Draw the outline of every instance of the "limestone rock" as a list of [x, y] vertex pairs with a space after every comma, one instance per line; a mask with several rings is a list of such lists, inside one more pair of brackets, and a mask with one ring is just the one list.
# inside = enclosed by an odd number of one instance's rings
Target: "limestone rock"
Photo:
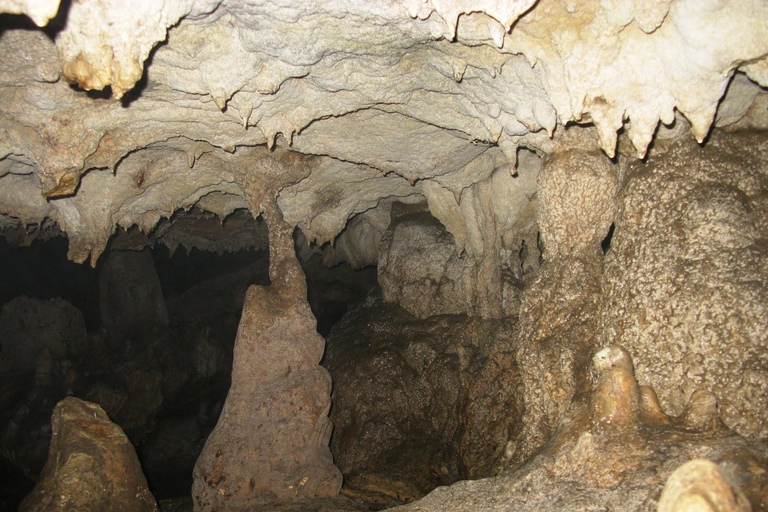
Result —
[[331, 447], [338, 465], [345, 476], [344, 492], [375, 500], [384, 507], [418, 498], [438, 485], [450, 484], [460, 478], [489, 476], [495, 473], [504, 456], [505, 445], [513, 433], [521, 400], [516, 394], [520, 376], [514, 361], [515, 319], [484, 319], [449, 315], [431, 316], [425, 320], [415, 318], [399, 306], [385, 303], [379, 297], [373, 296], [353, 308], [331, 332], [324, 364], [334, 379], [332, 418], [335, 427]]
[[99, 406], [71, 397], [63, 400], [55, 408], [52, 418], [53, 434], [47, 463], [36, 486], [19, 508], [24, 512], [64, 510], [99, 511], [105, 510], [141, 512], [158, 511], [155, 500], [149, 491], [134, 449], [121, 429], [112, 423]]
[[472, 261], [467, 257], [459, 257], [452, 237], [438, 221], [426, 212], [415, 212], [394, 219], [388, 230], [382, 237], [378, 266], [379, 280], [385, 300], [399, 303], [408, 311], [421, 318], [442, 314], [458, 314], [473, 311]]
[[752, 508], [748, 501], [739, 488], [729, 483], [726, 477], [717, 465], [711, 461], [703, 459], [694, 459], [682, 465], [672, 473], [667, 481], [659, 501], [658, 512], [681, 512], [689, 510], [696, 510], [710, 512], [751, 512]]
[[[576, 399], [551, 440], [534, 456], [523, 465], [508, 470], [498, 477], [464, 482], [437, 489], [423, 499], [406, 506], [390, 509], [400, 512], [519, 510], [525, 512], [552, 512], [564, 509], [582, 511], [608, 509], [620, 512], [664, 510], [744, 511], [764, 508], [768, 478], [768, 447], [765, 443], [748, 440], [730, 431], [690, 432], [681, 427], [646, 421], [640, 416], [625, 415], [622, 422], [608, 423], [594, 403], [613, 404], [609, 409], [616, 410], [637, 401], [637, 385], [630, 367], [620, 366], [604, 367], [599, 356], [596, 369], [604, 382], [625, 383], [621, 386], [610, 386], [613, 393], [602, 394], [600, 384], [595, 392]], [[624, 349], [609, 347], [617, 354]]]
[[87, 333], [82, 313], [66, 300], [60, 299], [44, 300], [21, 296], [6, 303], [0, 313], [0, 337], [2, 344], [0, 351], [0, 372], [8, 382], [34, 374], [36, 361], [40, 350], [47, 349], [58, 360], [81, 355], [87, 343]]
[[336, 496], [341, 486], [341, 474], [335, 466], [328, 446], [332, 427], [329, 419], [331, 379], [327, 371], [318, 364], [323, 354], [324, 340], [315, 330], [316, 322], [306, 300], [306, 282], [294, 252], [292, 230], [283, 220], [276, 205], [270, 204], [267, 217], [270, 233], [270, 287], [253, 286], [248, 289], [235, 346], [231, 386], [218, 422], [208, 439], [193, 472], [193, 495], [195, 511], [210, 512], [272, 505], [314, 497]]
[[[520, 463], [546, 442], [555, 431], [575, 396], [592, 388], [589, 376], [590, 359], [598, 341], [599, 327], [599, 308], [602, 296], [602, 252], [599, 245], [607, 234], [616, 211], [614, 196], [618, 188], [616, 171], [610, 161], [599, 153], [577, 150], [569, 150], [547, 158], [539, 175], [540, 216], [539, 227], [544, 246], [543, 263], [536, 277], [522, 295], [520, 312], [521, 322], [517, 355], [525, 388], [523, 426], [515, 460]], [[612, 357], [603, 363], [613, 362]]]
[[[281, 194], [280, 203], [290, 224], [300, 226], [310, 240], [332, 241], [353, 214], [363, 213], [385, 199], [438, 195], [421, 190], [438, 186], [457, 196], [487, 178], [488, 160], [502, 160], [497, 167], [515, 170], [519, 147], [550, 154], [581, 122], [611, 157], [622, 127], [639, 155], [644, 155], [658, 125], [675, 123], [676, 111], [689, 120], [696, 140], [704, 141], [731, 79], [736, 75], [719, 120], [734, 127], [743, 114], [759, 127], [768, 49], [763, 33], [768, 10], [761, 0], [708, 2], [657, 0], [641, 3], [617, 0], [603, 6], [588, 0], [490, 2], [482, 0], [365, 2], [249, 2], [186, 0], [129, 8], [116, 0], [91, 0], [63, 4], [54, 39], [12, 23], [0, 38], [0, 52], [7, 57], [0, 78], [0, 110], [6, 115], [0, 142], [0, 220], [31, 226], [50, 219], [70, 236], [70, 258], [95, 262], [117, 226], [149, 231], [163, 218], [195, 205], [218, 213], [245, 206], [243, 193], [232, 180], [238, 169], [248, 168], [250, 148], [278, 145], [318, 157], [303, 189]], [[56, 12], [57, 2], [7, 0], [0, 3], [2, 12], [25, 12], [41, 25]], [[430, 205], [461, 247], [461, 229], [472, 231], [468, 212], [462, 215], [469, 228], [451, 224]], [[477, 221], [485, 234], [479, 245], [495, 250], [497, 235]], [[105, 89], [102, 97], [69, 87], [68, 80], [86, 89]], [[493, 304], [482, 315], [500, 316], [501, 305]], [[292, 192], [318, 200], [292, 200]], [[494, 280], [481, 271], [486, 288]]]
[[629, 165], [620, 196], [620, 209], [610, 250], [606, 256], [604, 282], [605, 297], [601, 309], [605, 343], [620, 343], [640, 362], [636, 368], [638, 381], [657, 390], [661, 404], [673, 417], [680, 414], [695, 390], [708, 390], [716, 397], [724, 423], [741, 434], [763, 439], [768, 433], [766, 417], [768, 372], [768, 273], [766, 253], [766, 203], [764, 199], [768, 183], [765, 134], [733, 135], [728, 138], [716, 134], [703, 149], [684, 141], [670, 143], [652, 154], [648, 162]]
[[110, 339], [122, 341], [126, 338], [147, 336], [153, 329], [168, 327], [168, 313], [159, 280], [149, 248], [142, 251], [110, 251], [99, 274], [100, 307], [103, 324]]

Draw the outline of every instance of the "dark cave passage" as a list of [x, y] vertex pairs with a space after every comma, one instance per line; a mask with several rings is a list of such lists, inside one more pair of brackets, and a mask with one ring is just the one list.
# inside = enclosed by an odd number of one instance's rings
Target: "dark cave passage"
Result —
[[138, 251], [108, 249], [95, 269], [66, 260], [67, 238], [60, 236], [19, 249], [10, 247], [4, 238], [0, 239], [0, 307], [3, 311], [0, 335], [3, 344], [0, 361], [4, 383], [0, 397], [0, 470], [4, 474], [3, 509], [14, 510], [45, 462], [50, 438], [50, 416], [55, 403], [69, 395], [98, 403], [124, 431], [134, 444], [153, 492], [160, 498], [189, 495], [192, 468], [210, 430], [214, 427], [229, 386], [233, 346], [246, 289], [253, 284], [268, 285], [268, 252], [252, 249], [217, 254], [196, 249], [171, 251], [163, 245]]

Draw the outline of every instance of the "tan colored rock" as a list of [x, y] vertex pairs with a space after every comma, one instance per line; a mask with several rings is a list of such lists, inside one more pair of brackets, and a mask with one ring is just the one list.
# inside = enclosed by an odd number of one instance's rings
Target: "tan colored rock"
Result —
[[0, 12], [5, 13], [19, 14], [23, 13], [30, 17], [37, 25], [41, 27], [46, 25], [50, 19], [55, 16], [59, 8], [59, 0], [2, 0], [0, 3]]
[[70, 396], [58, 403], [52, 415], [53, 436], [51, 442], [48, 460], [34, 489], [21, 504], [20, 511], [27, 512], [63, 510], [94, 511], [154, 512], [158, 510], [155, 500], [149, 491], [134, 448], [120, 428], [112, 423], [100, 407]]
[[639, 411], [639, 391], [634, 375], [634, 368], [629, 354], [622, 347], [612, 346], [601, 350], [593, 357], [593, 364], [598, 375], [593, 394], [591, 412], [594, 423], [607, 428], [619, 428], [637, 424]]
[[461, 257], [457, 255], [453, 238], [438, 221], [427, 212], [419, 211], [394, 217], [390, 226], [382, 237], [378, 265], [379, 280], [385, 300], [398, 303], [408, 311], [420, 318], [426, 318], [433, 315], [466, 313], [473, 310], [473, 271], [474, 261], [467, 256]]
[[[515, 460], [521, 463], [547, 441], [554, 432], [569, 407], [574, 396], [591, 388], [590, 361], [598, 340], [599, 326], [599, 307], [601, 299], [602, 259], [601, 242], [608, 232], [615, 213], [616, 173], [614, 166], [601, 153], [570, 150], [546, 159], [539, 177], [540, 216], [539, 226], [544, 248], [544, 262], [535, 279], [522, 295], [520, 314], [521, 320], [517, 356], [525, 385], [523, 425]], [[615, 362], [610, 354], [602, 354], [596, 359], [608, 366]]]
[[619, 200], [620, 208], [611, 247], [606, 257], [601, 313], [605, 344], [621, 343], [639, 363], [635, 369], [639, 383], [655, 388], [662, 407], [671, 417], [680, 415], [697, 390], [709, 391], [716, 398], [724, 424], [743, 435], [763, 439], [768, 433], [768, 421], [764, 413], [768, 406], [768, 287], [766, 211], [765, 191], [767, 187], [765, 138], [762, 134], [714, 135], [703, 149], [689, 141], [673, 142], [656, 149], [647, 162], [632, 163], [626, 173]]
[[700, 459], [694, 459], [682, 465], [671, 474], [665, 485], [659, 501], [658, 512], [683, 512], [690, 511], [713, 512], [751, 512], [752, 508], [749, 502], [738, 487], [728, 482], [727, 478], [716, 464], [710, 460]]
[[[604, 5], [585, 0], [490, 2], [482, 0], [371, 2], [222, 2], [183, 0], [133, 8], [114, 0], [85, 0], [67, 5], [66, 21], [53, 42], [42, 33], [10, 28], [0, 36], [0, 52], [7, 57], [0, 75], [0, 110], [6, 115], [0, 142], [0, 226], [10, 217], [26, 226], [51, 218], [71, 237], [70, 258], [95, 262], [117, 225], [149, 231], [164, 217], [194, 205], [221, 213], [245, 205], [231, 179], [232, 171], [245, 165], [245, 148], [276, 145], [319, 156], [318, 175], [309, 177], [302, 195], [319, 201], [280, 199], [287, 220], [300, 226], [310, 240], [330, 241], [343, 230], [350, 216], [375, 207], [381, 199], [421, 195], [421, 182], [432, 181], [458, 198], [499, 166], [514, 171], [519, 147], [550, 154], [574, 123], [592, 124], [606, 153], [612, 156], [622, 126], [639, 154], [644, 154], [659, 123], [674, 123], [676, 110], [689, 120], [697, 141], [705, 138], [732, 77], [738, 72], [722, 106], [721, 124], [735, 126], [744, 114], [750, 126], [761, 126], [760, 85], [766, 85], [766, 42], [762, 35], [768, 11], [760, 0], [713, 3], [616, 0]], [[437, 204], [438, 193], [425, 192], [433, 212], [449, 229], [461, 250], [465, 242], [488, 267], [480, 272], [487, 288], [497, 258], [480, 258], [479, 247], [497, 248], [496, 235], [472, 209], [470, 193], [459, 217], [449, 204]], [[3, 1], [7, 12], [27, 12], [40, 25], [52, 14], [56, 2]], [[67, 79], [87, 89], [110, 88], [115, 100], [91, 97], [69, 86]], [[323, 199], [343, 174], [339, 206]], [[483, 316], [500, 315], [502, 307], [492, 303]], [[478, 165], [479, 160], [499, 158], [500, 165]], [[355, 182], [355, 171], [369, 178]]]
[[517, 424], [521, 398], [516, 391], [520, 380], [513, 347], [517, 325], [515, 319], [489, 319], [452, 315], [432, 316], [424, 320], [415, 318], [400, 306], [385, 303], [378, 297], [370, 297], [352, 309], [330, 332], [324, 363], [334, 379], [332, 416], [334, 428], [331, 445], [337, 465], [345, 475], [344, 493], [357, 492], [367, 497], [385, 495], [390, 499], [381, 503], [408, 501], [420, 497], [438, 485], [447, 485], [461, 478], [491, 477], [509, 459], [504, 452]]
[[[437, 489], [424, 498], [409, 505], [392, 509], [398, 512], [431, 512], [449, 510], [458, 512], [508, 510], [527, 512], [554, 512], [566, 509], [581, 512], [607, 509], [619, 512], [659, 510], [664, 512], [701, 511], [719, 511], [742, 512], [764, 508], [766, 502], [768, 446], [742, 437], [730, 431], [691, 432], [684, 428], [647, 421], [641, 416], [622, 415], [626, 422], [608, 424], [593, 404], [600, 402], [611, 403], [620, 407], [637, 402], [637, 383], [632, 376], [631, 365], [604, 367], [604, 358], [598, 356], [595, 367], [604, 382], [625, 383], [619, 386], [610, 386], [612, 393], [602, 394], [601, 387], [576, 399], [552, 438], [541, 450], [524, 464], [508, 470], [498, 477], [473, 481], [466, 481]], [[620, 353], [619, 347], [608, 347], [609, 352]], [[692, 456], [705, 460], [689, 461]]]
[[[335, 466], [328, 446], [332, 428], [329, 418], [331, 380], [327, 371], [319, 365], [324, 349], [324, 339], [316, 332], [316, 321], [307, 302], [306, 280], [294, 252], [292, 230], [283, 220], [276, 203], [265, 204], [270, 243], [270, 287], [251, 286], [247, 294], [235, 344], [231, 386], [220, 417], [194, 468], [192, 493], [196, 512], [213, 512], [273, 505], [314, 497], [337, 496], [342, 482], [341, 474]], [[252, 211], [259, 208], [254, 195]]]

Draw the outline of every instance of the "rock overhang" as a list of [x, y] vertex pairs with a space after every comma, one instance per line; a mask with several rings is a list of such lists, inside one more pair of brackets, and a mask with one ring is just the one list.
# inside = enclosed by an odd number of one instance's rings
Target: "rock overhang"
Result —
[[[703, 142], [714, 124], [765, 127], [763, 86], [768, 85], [768, 41], [762, 35], [768, 19], [768, 6], [759, 1], [702, 2], [662, 0], [640, 4], [625, 0], [603, 2], [551, 0], [506, 2], [473, 1], [309, 2], [220, 2], [193, 0], [131, 6], [107, 0], [93, 0], [70, 4], [52, 39], [42, 32], [9, 28], [0, 35], [6, 70], [0, 74], [0, 102], [4, 120], [0, 142], [0, 222], [3, 227], [55, 221], [70, 238], [70, 258], [95, 261], [118, 226], [150, 230], [163, 218], [196, 205], [223, 216], [246, 205], [235, 176], [243, 170], [257, 173], [265, 155], [288, 151], [308, 154], [309, 175], [298, 181], [277, 178], [271, 185], [287, 220], [318, 242], [334, 241], [354, 215], [388, 206], [393, 199], [411, 201], [426, 198], [432, 211], [455, 238], [459, 249], [481, 254], [489, 236], [480, 236], [478, 214], [471, 206], [473, 187], [503, 169], [525, 175], [525, 161], [516, 168], [518, 148], [528, 148], [541, 155], [567, 147], [599, 148], [614, 158], [618, 145], [629, 158], [643, 157], [655, 136], [692, 136]], [[0, 2], [3, 12], [26, 12], [39, 25], [44, 25], [56, 2]], [[68, 82], [93, 90], [108, 89], [114, 98], [88, 96]], [[530, 188], [527, 184], [498, 180], [505, 192]], [[629, 143], [616, 144], [622, 133]]]

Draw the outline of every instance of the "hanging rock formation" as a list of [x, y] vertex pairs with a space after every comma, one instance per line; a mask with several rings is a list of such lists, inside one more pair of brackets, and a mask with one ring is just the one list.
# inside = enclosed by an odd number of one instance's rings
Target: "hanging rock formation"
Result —
[[[439, 313], [519, 325], [519, 333], [481, 361], [446, 365], [478, 372], [465, 383], [467, 425], [445, 429], [464, 451], [467, 476], [484, 476], [527, 459], [531, 462], [490, 481], [469, 483], [436, 492], [417, 509], [654, 508], [663, 479], [688, 458], [710, 458], [756, 508], [766, 508], [758, 469], [768, 467], [760, 439], [768, 438], [768, 199], [766, 178], [768, 113], [768, 2], [762, 0], [394, 0], [383, 2], [356, 0], [167, 0], [163, 2], [0, 0], [0, 169], [0, 234], [23, 246], [53, 235], [66, 235], [70, 260], [95, 266], [106, 247], [139, 249], [158, 241], [174, 249], [183, 239], [201, 247], [264, 247], [264, 230], [244, 225], [217, 243], [204, 235], [210, 226], [185, 234], [185, 222], [196, 216], [218, 223], [237, 211], [263, 214], [269, 227], [271, 285], [249, 290], [238, 335], [229, 399], [195, 471], [195, 506], [199, 511], [269, 507], [275, 502], [336, 494], [341, 481], [327, 448], [330, 377], [318, 364], [323, 352], [291, 236], [296, 227], [329, 264], [377, 265], [384, 298], [426, 322]], [[150, 371], [124, 364], [125, 391], [107, 386], [87, 390], [121, 415], [149, 424], [161, 399], [180, 387], [185, 373], [146, 348]], [[211, 340], [199, 339], [195, 364], [200, 381], [223, 372]], [[56, 360], [55, 347], [22, 356], [34, 362], [41, 388]], [[105, 322], [117, 331], [135, 327], [116, 320], [121, 301], [104, 297]], [[164, 325], [157, 287], [140, 318]], [[398, 217], [397, 204], [419, 205], [423, 211]], [[605, 257], [599, 248], [613, 222], [616, 230]]]
[[154, 512], [158, 510], [154, 498], [149, 491], [133, 446], [119, 427], [112, 423], [102, 409], [97, 405], [70, 397], [57, 404], [52, 417], [53, 434], [47, 463], [33, 491], [20, 506], [21, 512], [43, 512], [60, 510], [134, 512]]

